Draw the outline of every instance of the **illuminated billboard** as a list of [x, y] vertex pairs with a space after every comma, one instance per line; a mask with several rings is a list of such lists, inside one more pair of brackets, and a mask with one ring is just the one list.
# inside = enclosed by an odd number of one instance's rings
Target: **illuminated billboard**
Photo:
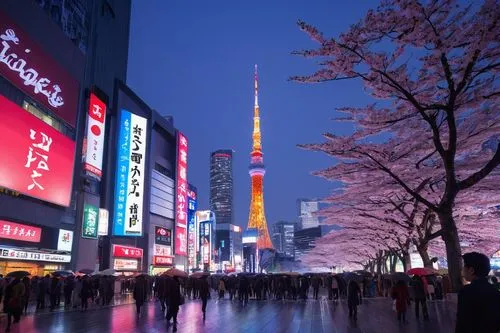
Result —
[[84, 169], [95, 177], [99, 179], [102, 177], [102, 165], [104, 144], [106, 109], [106, 104], [102, 101], [93, 93], [91, 93], [89, 103], [88, 110], [86, 150], [85, 157]]
[[196, 242], [196, 232], [197, 228], [196, 227], [195, 214], [197, 206], [197, 197], [196, 188], [190, 185], [189, 184], [188, 197], [188, 242], [188, 266], [191, 268], [196, 267], [196, 253], [197, 249]]
[[62, 206], [68, 207], [70, 203], [73, 177], [75, 142], [0, 94], [0, 150], [2, 154], [2, 163], [0, 163], [0, 186], [19, 192], [25, 195]]
[[212, 231], [211, 233], [212, 225], [210, 221], [206, 221], [199, 224], [199, 245], [201, 262], [206, 266], [210, 264], [212, 256], [212, 238], [211, 240]]
[[176, 191], [176, 207], [175, 230], [175, 254], [185, 256], [187, 255], [187, 212], [188, 204], [187, 195], [188, 189], [187, 174], [188, 162], [187, 164], [188, 148], [188, 140], [182, 133], [178, 132], [177, 139], [177, 168]]
[[144, 182], [146, 157], [147, 123], [147, 119], [136, 115], [126, 110], [122, 109], [120, 114], [119, 129], [119, 134], [117, 148], [117, 160], [114, 205], [113, 234], [117, 236], [141, 236], [143, 227]]

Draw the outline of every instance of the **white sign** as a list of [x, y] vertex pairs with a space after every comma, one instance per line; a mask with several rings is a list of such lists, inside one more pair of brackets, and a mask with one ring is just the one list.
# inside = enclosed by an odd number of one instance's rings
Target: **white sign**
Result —
[[106, 104], [91, 92], [89, 104], [87, 130], [87, 142], [84, 169], [99, 179], [102, 177], [102, 164], [104, 145], [105, 126], [106, 108]]
[[138, 260], [128, 259], [114, 259], [114, 266], [113, 266], [115, 270], [137, 270], [138, 268]]
[[157, 256], [170, 256], [172, 255], [171, 248], [170, 246], [161, 245], [155, 244], [154, 247], [154, 255]]
[[115, 189], [115, 201], [113, 234], [117, 236], [142, 236], [143, 218], [144, 187], [147, 135], [147, 119], [136, 115], [124, 110], [121, 111], [119, 136]]
[[99, 210], [98, 230], [98, 235], [101, 236], [106, 236], [108, 235], [109, 215], [109, 211], [105, 209], [101, 208]]
[[14, 250], [12, 249], [0, 248], [0, 258], [16, 260], [42, 261], [49, 262], [54, 262], [67, 263], [71, 261], [71, 255], [67, 255], [47, 253], [41, 253], [35, 252]]
[[57, 248], [58, 251], [67, 251], [71, 252], [72, 248], [73, 238], [73, 231], [61, 229], [59, 229], [58, 243]]

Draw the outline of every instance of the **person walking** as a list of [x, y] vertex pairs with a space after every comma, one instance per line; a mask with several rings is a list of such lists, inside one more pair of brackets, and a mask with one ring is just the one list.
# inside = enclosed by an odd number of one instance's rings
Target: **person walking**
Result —
[[140, 316], [142, 304], [143, 305], [147, 295], [146, 286], [143, 275], [139, 275], [136, 279], [135, 288], [134, 286], [133, 295], [134, 300], [135, 298], [136, 306], [136, 312], [138, 316], [139, 314]]
[[455, 333], [472, 333], [476, 332], [487, 333], [496, 333], [500, 331], [500, 292], [492, 285], [488, 282], [487, 277], [490, 270], [491, 269], [489, 259], [486, 255], [476, 252], [467, 253], [462, 256], [464, 264], [462, 270], [462, 275], [466, 281], [471, 282], [459, 291], [458, 296], [456, 327]]
[[[180, 305], [184, 304], [183, 299], [181, 294], [180, 289], [179, 277], [175, 276], [172, 280], [169, 280], [168, 287], [168, 308], [166, 318], [168, 324], [170, 324], [170, 319], [173, 319], [173, 332], [177, 332], [177, 316], [179, 309]], [[208, 288], [208, 282], [207, 284], [207, 290]]]
[[316, 301], [318, 299], [319, 289], [321, 282], [320, 278], [316, 276], [314, 276], [311, 281], [311, 282], [313, 289], [313, 297]]
[[393, 289], [392, 293], [392, 297], [396, 302], [396, 309], [397, 313], [398, 321], [402, 323], [406, 322], [406, 314], [410, 301], [408, 288], [405, 282], [401, 280], [399, 280], [396, 285]]
[[19, 323], [23, 307], [23, 299], [25, 292], [25, 285], [18, 276], [6, 287], [5, 293], [4, 306], [4, 310], [7, 314], [7, 326], [6, 331], [9, 332], [11, 327], [12, 321], [12, 317], [14, 320], [14, 324]]
[[57, 296], [59, 292], [59, 295], [61, 291], [59, 287], [59, 282], [58, 278], [54, 276], [51, 280], [50, 278], [50, 287], [49, 291], [50, 297], [50, 311], [52, 311], [56, 308], [57, 302]]
[[223, 279], [221, 279], [219, 280], [218, 291], [219, 295], [219, 299], [223, 299], [224, 298], [225, 290], [226, 290], [225, 283]]
[[22, 300], [23, 312], [26, 316], [27, 313], [27, 310], [29, 303], [31, 291], [31, 282], [29, 277], [25, 276], [22, 280], [22, 282], [24, 285], [25, 292]]
[[420, 304], [422, 307], [422, 312], [424, 320], [428, 320], [429, 316], [427, 306], [426, 295], [421, 277], [417, 276], [414, 276], [411, 282], [411, 285], [413, 289], [414, 294], [415, 308], [415, 314], [418, 321], [419, 317], [419, 310]]
[[353, 320], [357, 320], [357, 306], [360, 304], [361, 290], [357, 282], [353, 280], [350, 280], [348, 284], [347, 291], [347, 297], [349, 312], [349, 317], [355, 319]]
[[92, 287], [91, 282], [88, 277], [89, 276], [84, 276], [82, 280], [82, 282], [80, 294], [81, 303], [82, 307], [82, 311], [86, 311], [88, 308], [88, 300], [92, 295]]
[[334, 276], [332, 276], [332, 281], [331, 286], [333, 299], [336, 301], [339, 299], [339, 285], [336, 277]]
[[[200, 279], [200, 285], [199, 283], [200, 288], [199, 292], [201, 300], [202, 300], [202, 308], [203, 318], [205, 321], [206, 317], [206, 312], [207, 302], [209, 297], [210, 291], [206, 275]], [[220, 282], [224, 282], [221, 279]]]

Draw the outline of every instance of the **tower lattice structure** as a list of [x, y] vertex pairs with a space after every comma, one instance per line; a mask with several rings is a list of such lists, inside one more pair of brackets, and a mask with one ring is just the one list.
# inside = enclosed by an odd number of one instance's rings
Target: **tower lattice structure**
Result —
[[254, 106], [254, 114], [253, 121], [254, 125], [253, 132], [253, 142], [249, 172], [251, 179], [251, 199], [248, 228], [252, 228], [257, 229], [258, 233], [257, 244], [257, 249], [271, 249], [273, 248], [269, 233], [265, 215], [264, 202], [264, 197], [263, 180], [265, 173], [265, 167], [263, 161], [263, 157], [261, 141], [260, 120], [258, 97], [258, 84], [257, 65], [255, 65], [254, 88], [255, 97]]

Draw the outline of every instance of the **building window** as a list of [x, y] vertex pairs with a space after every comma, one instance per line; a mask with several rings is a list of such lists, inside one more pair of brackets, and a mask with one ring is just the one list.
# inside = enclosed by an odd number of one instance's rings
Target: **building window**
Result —
[[155, 163], [154, 170], [155, 170], [167, 177], [172, 178], [172, 172], [165, 167], [159, 164], [160, 163]]
[[32, 103], [24, 99], [22, 107], [27, 111], [44, 122], [58, 131], [69, 137], [73, 140], [73, 134], [71, 130], [61, 121], [60, 121], [43, 111], [38, 107]]

